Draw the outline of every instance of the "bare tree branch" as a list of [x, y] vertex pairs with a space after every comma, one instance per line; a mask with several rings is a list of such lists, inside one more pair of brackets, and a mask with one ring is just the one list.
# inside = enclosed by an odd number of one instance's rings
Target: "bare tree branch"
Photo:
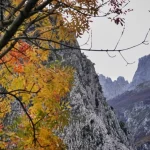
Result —
[[129, 63], [122, 54], [123, 53], [119, 52], [120, 55], [126, 63], [126, 66], [130, 64], [132, 64], [136, 62]]
[[[38, 40], [52, 42], [58, 44], [59, 44], [65, 47], [66, 48], [56, 49], [52, 49], [55, 50], [64, 50], [71, 49], [80, 50], [87, 51], [102, 52], [121, 52], [129, 50], [144, 44], [144, 45], [148, 45], [147, 37], [150, 31], [150, 29], [149, 29], [145, 36], [143, 41], [137, 44], [126, 48], [120, 49], [115, 49], [117, 50], [111, 49], [87, 49], [74, 46], [72, 46], [68, 44], [52, 40], [53, 39], [48, 39], [36, 37], [30, 37], [22, 36], [15, 38], [12, 39], [15, 40], [20, 39], [33, 40]], [[1, 59], [1, 54], [0, 57]], [[47, 50], [49, 50], [48, 48]]]

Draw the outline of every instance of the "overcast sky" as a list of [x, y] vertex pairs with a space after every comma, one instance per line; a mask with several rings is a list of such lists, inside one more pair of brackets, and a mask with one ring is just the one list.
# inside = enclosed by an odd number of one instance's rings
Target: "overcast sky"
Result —
[[[114, 80], [119, 76], [124, 76], [127, 80], [131, 81], [135, 72], [137, 68], [138, 63], [138, 59], [143, 56], [146, 55], [150, 54], [150, 44], [147, 46], [143, 45], [122, 53], [125, 58], [126, 58], [128, 62], [135, 62], [134, 64], [126, 66], [126, 63], [121, 57], [118, 53], [110, 53], [110, 55], [116, 55], [116, 57], [112, 58], [110, 58], [106, 52], [84, 52], [93, 63], [95, 63], [95, 67], [96, 71], [98, 74], [102, 74], [108, 77], [110, 77]], [[133, 8], [134, 10], [126, 15], [125, 18], [125, 26], [126, 28], [123, 36], [118, 46], [118, 49], [130, 47], [143, 41], [147, 32], [150, 27], [150, 12], [147, 10], [150, 10], [150, 0], [131, 0], [130, 4], [128, 6], [129, 8]], [[97, 19], [93, 19], [93, 23], [91, 24], [92, 36], [92, 49], [114, 49], [115, 46], [121, 34], [123, 28], [119, 25], [118, 26], [113, 23], [108, 19], [104, 18], [95, 18]], [[81, 39], [78, 39], [80, 45], [84, 44], [87, 40], [88, 38], [88, 34], [84, 34]], [[90, 48], [90, 42], [85, 46], [81, 48]], [[147, 39], [150, 43], [150, 33]]]

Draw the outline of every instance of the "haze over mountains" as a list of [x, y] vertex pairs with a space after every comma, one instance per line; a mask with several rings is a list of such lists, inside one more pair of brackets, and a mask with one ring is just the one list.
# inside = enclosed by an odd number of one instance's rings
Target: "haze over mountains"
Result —
[[102, 86], [104, 94], [105, 95], [107, 99], [109, 104], [113, 107], [115, 112], [117, 113], [118, 117], [120, 120], [125, 122], [133, 136], [134, 136], [134, 140], [138, 150], [150, 150], [150, 55], [145, 56], [138, 60], [140, 61], [139, 62], [138, 67], [131, 83], [129, 83], [122, 77], [118, 77], [118, 79], [117, 80], [113, 82], [110, 78], [107, 78], [102, 75], [99, 76], [100, 83]]
[[103, 75], [99, 75], [99, 77], [100, 83], [103, 89], [104, 95], [106, 97], [106, 101], [107, 100], [111, 99], [121, 94], [126, 91], [127, 86], [129, 85], [128, 81], [125, 80], [123, 76], [122, 78], [121, 76], [116, 79], [118, 80], [112, 81], [112, 79], [108, 77], [106, 77]]
[[145, 82], [150, 81], [150, 54], [139, 59], [138, 67], [133, 77], [133, 79], [131, 83], [124, 79], [124, 77], [119, 76], [116, 81], [112, 81], [112, 79], [103, 75], [99, 75], [99, 79], [100, 83], [101, 84], [103, 88], [104, 96], [105, 96], [107, 100], [111, 99], [125, 92], [126, 91], [130, 91], [134, 89], [138, 85]]

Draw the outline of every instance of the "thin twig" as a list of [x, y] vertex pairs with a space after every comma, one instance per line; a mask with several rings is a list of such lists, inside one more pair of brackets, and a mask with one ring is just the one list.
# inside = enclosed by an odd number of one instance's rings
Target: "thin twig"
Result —
[[126, 66], [130, 64], [136, 63], [135, 62], [135, 61], [131, 63], [128, 62], [122, 54], [123, 53], [119, 52], [120, 55], [126, 63]]
[[20, 104], [23, 110], [27, 116], [31, 124], [33, 131], [33, 140], [35, 146], [37, 141], [36, 135], [36, 132], [35, 125], [31, 117], [24, 106], [24, 105], [20, 99], [15, 95], [9, 92], [6, 93], [6, 94], [11, 96], [15, 98]]
[[125, 29], [125, 24], [122, 31], [122, 32], [118, 41], [114, 49], [115, 51], [117, 47], [120, 42], [121, 39], [124, 33]]

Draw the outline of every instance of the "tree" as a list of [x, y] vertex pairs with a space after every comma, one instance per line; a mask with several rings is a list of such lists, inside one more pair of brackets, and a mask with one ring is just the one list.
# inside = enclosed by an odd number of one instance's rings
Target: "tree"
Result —
[[[40, 146], [46, 149], [60, 149], [63, 145], [59, 138], [54, 135], [53, 130], [61, 130], [67, 123], [68, 115], [68, 104], [61, 102], [61, 100], [70, 90], [73, 77], [73, 70], [68, 67], [61, 67], [60, 64], [46, 65], [41, 64], [47, 60], [48, 51], [43, 52], [39, 50], [35, 49], [25, 42], [19, 41], [13, 49], [4, 57], [1, 60], [2, 65], [1, 66], [0, 76], [1, 80], [1, 85], [3, 88], [0, 93], [1, 95], [1, 101], [0, 105], [1, 111], [1, 137], [2, 143], [0, 144], [1, 148], [5, 147], [11, 149], [11, 147], [24, 149], [33, 148], [39, 149]], [[6, 126], [3, 125], [3, 120], [7, 113], [11, 111], [11, 103], [14, 103], [15, 99], [19, 103], [22, 108], [21, 114], [14, 118], [13, 124], [10, 124]]]
[[[82, 35], [84, 32], [89, 30], [89, 24], [91, 20], [91, 17], [108, 17], [117, 24], [123, 25], [124, 20], [121, 16], [129, 10], [123, 10], [124, 6], [127, 5], [126, 0], [111, 0], [104, 2], [103, 0], [99, 2], [96, 0], [11, 0], [7, 0], [7, 3], [2, 3], [5, 1], [0, 1], [0, 11], [1, 15], [0, 28], [0, 66], [1, 93], [0, 102], [0, 142], [1, 149], [61, 149], [66, 147], [61, 140], [61, 139], [56, 136], [58, 131], [63, 129], [63, 127], [68, 123], [68, 113], [69, 105], [61, 100], [66, 98], [67, 93], [70, 91], [73, 79], [73, 68], [61, 65], [59, 61], [52, 63], [48, 62], [49, 55], [53, 54], [57, 56], [56, 52], [60, 50], [75, 49], [80, 50], [76, 45], [76, 38]], [[13, 123], [6, 126], [3, 125], [6, 117], [12, 110], [12, 103], [17, 100], [22, 109], [21, 114], [14, 118]], [[108, 12], [102, 14], [102, 8], [109, 7]]]

